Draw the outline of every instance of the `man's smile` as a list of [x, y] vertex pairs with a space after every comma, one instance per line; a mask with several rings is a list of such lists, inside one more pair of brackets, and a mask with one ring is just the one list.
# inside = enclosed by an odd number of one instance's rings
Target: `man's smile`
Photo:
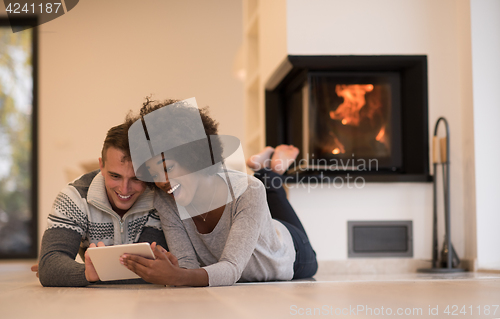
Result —
[[117, 194], [118, 198], [122, 199], [123, 200], [127, 200], [131, 198], [133, 194], [126, 196], [122, 196], [124, 195], [118, 194], [116, 191], [115, 193]]

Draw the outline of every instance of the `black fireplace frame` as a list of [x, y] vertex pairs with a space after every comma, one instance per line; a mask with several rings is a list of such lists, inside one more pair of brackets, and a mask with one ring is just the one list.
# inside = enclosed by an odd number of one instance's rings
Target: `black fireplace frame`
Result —
[[432, 178], [429, 173], [428, 93], [427, 66], [427, 55], [392, 55], [362, 56], [358, 55], [340, 56], [333, 55], [325, 56], [304, 56], [288, 55], [288, 61], [291, 68], [276, 87], [265, 92], [266, 140], [266, 145], [275, 146], [281, 144], [290, 144], [291, 139], [297, 142], [297, 138], [291, 138], [291, 134], [297, 134], [302, 131], [302, 126], [295, 123], [292, 131], [288, 122], [288, 113], [300, 111], [302, 107], [299, 102], [288, 106], [286, 101], [294, 90], [296, 95], [295, 101], [301, 99], [300, 92], [296, 89], [305, 82], [310, 72], [396, 72], [400, 74], [401, 94], [401, 104], [402, 168], [396, 171], [353, 171], [349, 172], [341, 171], [323, 171], [313, 170], [300, 172], [301, 176], [319, 176], [323, 179], [349, 174], [353, 176], [363, 176], [366, 182], [431, 182]]

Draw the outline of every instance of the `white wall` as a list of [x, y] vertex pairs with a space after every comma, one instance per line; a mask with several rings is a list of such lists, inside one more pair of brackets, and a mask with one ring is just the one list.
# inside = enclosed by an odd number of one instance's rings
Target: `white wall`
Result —
[[[264, 79], [269, 78], [275, 70], [275, 67], [281, 63], [287, 56], [287, 31], [286, 0], [261, 1], [259, 4], [259, 10], [260, 46], [259, 50], [260, 64], [260, 76]], [[266, 85], [262, 82], [262, 86]]]
[[[472, 177], [464, 174], [464, 144], [464, 130], [472, 119], [463, 117], [464, 110], [470, 109], [471, 105], [466, 101], [471, 94], [470, 79], [466, 74], [470, 67], [470, 59], [460, 51], [469, 48], [462, 32], [468, 25], [469, 21], [462, 18], [469, 13], [467, 0], [349, 0], [287, 0], [287, 40], [288, 54], [305, 55], [375, 55], [381, 54], [404, 55], [424, 54], [428, 56], [429, 108], [429, 136], [433, 135], [434, 122], [441, 116], [445, 116], [450, 123], [451, 135], [451, 188], [452, 241], [460, 257], [474, 258], [474, 250], [465, 250], [466, 235], [465, 226], [464, 196], [472, 196], [465, 193], [465, 186]], [[319, 259], [347, 259], [347, 220], [413, 220], [414, 242], [414, 258], [431, 259], [432, 217], [432, 185], [428, 183], [389, 183], [385, 184], [368, 184], [362, 189], [290, 189], [290, 199], [308, 230]], [[440, 211], [440, 228], [444, 229]]]
[[474, 110], [475, 163], [477, 200], [477, 220], [478, 264], [479, 268], [494, 269], [500, 269], [500, 254], [498, 253], [500, 245], [500, 234], [498, 230], [500, 223], [500, 168], [498, 164], [500, 156], [499, 142], [500, 138], [500, 126], [498, 122], [500, 117], [500, 0], [471, 0], [472, 50], [473, 82]]
[[80, 1], [75, 8], [63, 16], [39, 27], [40, 37], [39, 66], [40, 70], [39, 119], [40, 160], [39, 165], [39, 227], [41, 236], [46, 226], [46, 219], [57, 193], [67, 182], [64, 170], [68, 168], [78, 168], [81, 162], [97, 161], [106, 132], [112, 126], [121, 123], [129, 109], [136, 111], [140, 108], [144, 97], [152, 93], [159, 99], [171, 97], [182, 99], [196, 96], [199, 106], [210, 105], [212, 114], [220, 123], [221, 132], [243, 138], [243, 86], [232, 73], [233, 60], [242, 42], [242, 1], [228, 0], [189, 0], [147, 1], [135, 2], [118, 0], [96, 1]]

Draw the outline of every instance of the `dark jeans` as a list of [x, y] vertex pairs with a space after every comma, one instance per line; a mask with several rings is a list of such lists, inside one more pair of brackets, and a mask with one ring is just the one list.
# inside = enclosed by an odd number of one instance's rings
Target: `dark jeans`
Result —
[[279, 220], [289, 231], [292, 237], [296, 254], [296, 258], [294, 264], [294, 274], [293, 279], [299, 279], [312, 277], [316, 273], [318, 266], [316, 258], [316, 254], [309, 241], [307, 234], [294, 210], [287, 199], [285, 191], [282, 186], [282, 176], [268, 169], [262, 169], [254, 173], [255, 177], [262, 181], [266, 189], [268, 205], [273, 219]]

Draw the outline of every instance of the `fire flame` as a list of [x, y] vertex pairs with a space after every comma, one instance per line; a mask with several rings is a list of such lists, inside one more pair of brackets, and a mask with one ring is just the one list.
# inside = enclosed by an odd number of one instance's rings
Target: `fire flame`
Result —
[[371, 84], [354, 84], [350, 85], [340, 84], [336, 86], [335, 92], [338, 96], [344, 98], [344, 102], [340, 105], [339, 105], [335, 111], [331, 111], [330, 114], [331, 119], [336, 120], [341, 120], [343, 125], [349, 125], [358, 126], [360, 121], [360, 111], [362, 107], [366, 104], [365, 95], [367, 92], [371, 92], [375, 87]]
[[[343, 98], [343, 103], [339, 105], [335, 111], [330, 111], [329, 115], [332, 120], [340, 120], [342, 125], [359, 126], [362, 119], [370, 119], [372, 122], [376, 117], [381, 112], [383, 105], [380, 89], [372, 84], [337, 84], [335, 88], [335, 92], [338, 96]], [[333, 140], [329, 147], [330, 152], [335, 155], [345, 153], [344, 145], [333, 135]], [[375, 138], [379, 142], [383, 144], [388, 148], [390, 142], [387, 138], [386, 133], [386, 125], [383, 123]], [[368, 92], [372, 93], [366, 97]]]
[[383, 126], [379, 132], [376, 137], [376, 140], [382, 143], [384, 143], [385, 137], [384, 139], [385, 133], [385, 126]]
[[344, 146], [334, 134], [333, 132], [329, 132], [332, 137], [333, 143], [329, 144], [330, 145], [325, 145], [325, 150], [323, 151], [328, 151], [326, 150], [331, 149], [331, 153], [335, 155], [340, 154], [344, 154], [345, 152], [345, 148]]

